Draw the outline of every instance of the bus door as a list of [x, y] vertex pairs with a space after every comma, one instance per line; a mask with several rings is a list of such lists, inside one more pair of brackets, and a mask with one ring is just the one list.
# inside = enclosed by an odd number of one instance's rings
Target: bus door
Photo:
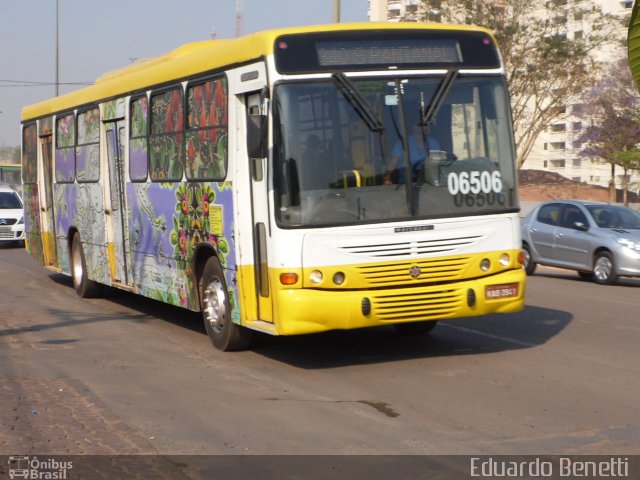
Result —
[[104, 185], [108, 192], [109, 200], [105, 211], [107, 224], [107, 237], [110, 268], [112, 282], [123, 286], [129, 286], [132, 278], [129, 270], [128, 253], [125, 228], [126, 214], [124, 175], [124, 152], [125, 124], [124, 120], [105, 121], [107, 148], [107, 154], [109, 177], [109, 183]]
[[53, 197], [53, 163], [52, 161], [53, 155], [52, 134], [50, 132], [40, 137], [40, 142], [42, 154], [42, 168], [44, 184], [44, 193], [41, 210], [43, 214], [41, 219], [42, 225], [42, 240], [45, 266], [51, 266], [58, 267], [57, 254], [57, 243], [55, 223], [55, 213]]
[[[268, 188], [267, 171], [267, 153], [265, 148], [263, 153], [249, 152], [251, 191], [253, 225], [254, 277], [258, 313], [258, 320], [273, 322], [272, 299], [269, 278], [268, 252], [267, 250], [269, 230]], [[247, 135], [255, 137], [257, 128], [252, 129], [250, 125], [262, 125], [262, 128], [267, 128], [264, 95], [260, 93], [246, 94], [246, 107]]]

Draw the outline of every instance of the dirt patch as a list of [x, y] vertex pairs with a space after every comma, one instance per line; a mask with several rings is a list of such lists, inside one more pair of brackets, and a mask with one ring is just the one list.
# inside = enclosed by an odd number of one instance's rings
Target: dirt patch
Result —
[[[520, 200], [525, 201], [541, 201], [561, 199], [576, 199], [609, 202], [609, 189], [606, 187], [592, 185], [582, 182], [573, 181], [557, 173], [553, 172], [537, 170], [519, 170], [519, 190]], [[632, 203], [636, 203], [640, 202], [640, 196], [635, 193], [629, 192], [628, 202]], [[623, 202], [623, 191], [618, 188], [616, 202]]]

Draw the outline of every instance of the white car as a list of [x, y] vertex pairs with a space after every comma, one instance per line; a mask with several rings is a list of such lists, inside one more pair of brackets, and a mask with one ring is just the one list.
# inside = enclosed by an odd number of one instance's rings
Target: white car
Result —
[[23, 204], [21, 198], [13, 189], [6, 187], [0, 187], [0, 244], [10, 243], [14, 244], [18, 242], [23, 243], [25, 236]]

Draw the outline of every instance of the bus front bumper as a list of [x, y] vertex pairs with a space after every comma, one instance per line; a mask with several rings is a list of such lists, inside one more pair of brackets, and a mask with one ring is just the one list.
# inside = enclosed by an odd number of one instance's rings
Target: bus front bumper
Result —
[[274, 312], [276, 320], [276, 333], [282, 335], [308, 334], [332, 330], [360, 328], [418, 321], [433, 321], [478, 316], [493, 313], [510, 313], [519, 311], [524, 307], [525, 273], [521, 268], [486, 277], [440, 285], [432, 285], [397, 288], [341, 291], [337, 290], [302, 289], [283, 289], [276, 293]]

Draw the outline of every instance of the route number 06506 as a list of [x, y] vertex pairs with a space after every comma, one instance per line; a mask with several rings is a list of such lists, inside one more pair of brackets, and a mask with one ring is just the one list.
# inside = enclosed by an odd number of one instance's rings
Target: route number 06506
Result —
[[481, 193], [489, 194], [490, 193], [499, 193], [503, 190], [503, 185], [501, 177], [501, 172], [497, 171], [490, 172], [488, 171], [472, 171], [470, 172], [450, 172], [447, 178], [447, 184], [449, 192], [453, 196], [460, 194], [466, 195], [471, 193], [475, 195]]

